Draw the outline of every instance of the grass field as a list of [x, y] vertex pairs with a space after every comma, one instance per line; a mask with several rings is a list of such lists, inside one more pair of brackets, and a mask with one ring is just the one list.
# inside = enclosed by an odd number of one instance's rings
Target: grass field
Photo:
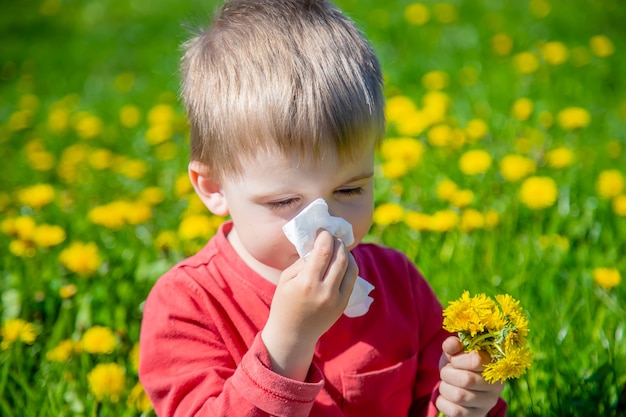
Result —
[[[418, 265], [445, 305], [466, 291], [491, 295], [507, 293], [519, 300], [529, 315], [533, 365], [526, 375], [509, 382], [503, 394], [513, 416], [626, 416], [626, 287], [622, 279], [626, 272], [626, 9], [620, 0], [528, 1], [464, 0], [411, 2], [342, 0], [337, 3], [358, 22], [380, 55], [386, 79], [388, 134], [378, 156], [375, 222], [367, 239], [401, 249]], [[223, 220], [210, 216], [194, 195], [186, 176], [188, 132], [185, 117], [177, 98], [179, 45], [189, 34], [188, 27], [205, 22], [215, 3], [132, 0], [72, 1], [46, 0], [3, 3], [0, 24], [0, 288], [1, 299], [0, 416], [128, 416], [152, 414], [137, 378], [137, 347], [143, 300], [156, 279], [176, 261], [197, 251]]]

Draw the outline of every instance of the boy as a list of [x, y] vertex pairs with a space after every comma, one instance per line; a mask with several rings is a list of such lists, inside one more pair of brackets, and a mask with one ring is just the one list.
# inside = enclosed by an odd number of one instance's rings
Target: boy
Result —
[[[191, 160], [188, 173], [198, 195], [213, 214], [231, 217], [200, 252], [177, 265], [157, 282], [146, 302], [142, 327], [140, 376], [159, 416], [435, 416], [438, 408], [447, 415], [489, 416], [505, 414], [500, 384], [488, 385], [480, 375], [482, 359], [478, 354], [461, 354], [460, 343], [441, 329], [441, 306], [423, 278], [407, 258], [393, 250], [360, 242], [372, 224], [374, 152], [384, 133], [384, 109], [380, 68], [373, 51], [357, 29], [337, 8], [322, 0], [235, 0], [226, 2], [210, 28], [187, 43], [182, 68], [182, 92], [191, 125]], [[355, 242], [348, 247], [325, 229], [318, 230], [311, 253], [303, 261], [281, 228], [312, 202], [324, 199], [332, 216], [346, 219], [352, 226]], [[366, 313], [353, 318], [343, 314], [358, 275], [373, 285], [373, 302]]]

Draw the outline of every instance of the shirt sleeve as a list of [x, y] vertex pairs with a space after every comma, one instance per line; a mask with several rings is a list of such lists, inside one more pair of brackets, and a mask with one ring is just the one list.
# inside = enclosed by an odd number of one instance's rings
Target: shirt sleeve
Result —
[[207, 303], [211, 303], [210, 297], [195, 286], [193, 280], [184, 278], [185, 273], [179, 270], [160, 279], [152, 290], [145, 305], [140, 340], [140, 379], [159, 417], [176, 416], [305, 416], [309, 414], [315, 398], [322, 388], [324, 381], [320, 370], [313, 365], [305, 382], [288, 379], [272, 371], [268, 353], [258, 333], [238, 364], [232, 356], [206, 311]]

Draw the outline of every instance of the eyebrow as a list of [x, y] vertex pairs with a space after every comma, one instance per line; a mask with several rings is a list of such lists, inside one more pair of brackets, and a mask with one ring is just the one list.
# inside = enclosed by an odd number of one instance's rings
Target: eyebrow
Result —
[[374, 172], [372, 171], [371, 171], [364, 174], [360, 174], [345, 181], [347, 183], [356, 182], [362, 180], [368, 179], [374, 176]]

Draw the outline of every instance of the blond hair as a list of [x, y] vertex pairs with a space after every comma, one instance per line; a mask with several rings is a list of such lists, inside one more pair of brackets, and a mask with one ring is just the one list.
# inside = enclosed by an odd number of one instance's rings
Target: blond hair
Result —
[[187, 110], [191, 131], [191, 160], [203, 162], [216, 177], [240, 174], [242, 160], [254, 157], [263, 151], [278, 150], [284, 154], [296, 153], [301, 158], [322, 158], [326, 149], [335, 149], [342, 160], [351, 158], [365, 146], [380, 141], [384, 131], [384, 104], [380, 66], [372, 48], [353, 23], [334, 6], [324, 0], [234, 0], [226, 2], [213, 20], [211, 27], [198, 33], [183, 45], [182, 72], [182, 97]]

